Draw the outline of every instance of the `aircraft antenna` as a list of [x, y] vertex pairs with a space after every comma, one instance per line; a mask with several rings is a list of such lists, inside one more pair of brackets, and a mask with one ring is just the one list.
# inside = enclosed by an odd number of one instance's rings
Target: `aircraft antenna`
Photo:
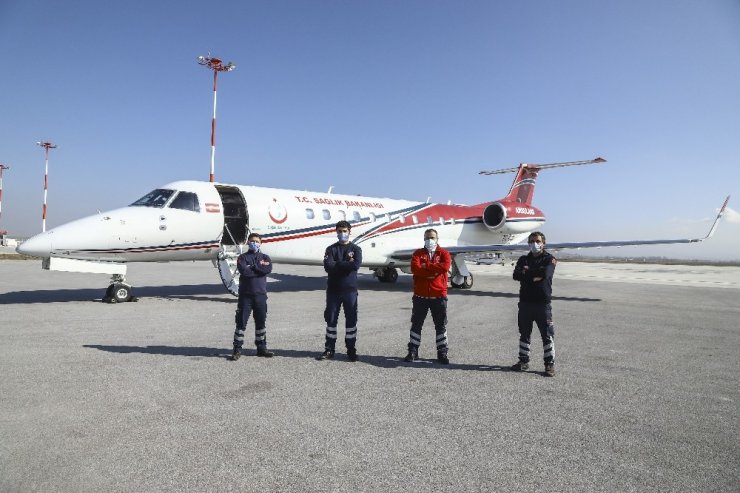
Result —
[[57, 145], [47, 141], [40, 141], [36, 143], [45, 149], [45, 163], [44, 186], [43, 204], [42, 211], [42, 232], [46, 232], [47, 201], [48, 187], [48, 172], [49, 150], [57, 147]]
[[599, 164], [607, 161], [601, 157], [597, 157], [597, 158], [590, 160], [554, 163], [542, 164], [520, 163], [519, 167], [502, 169], [490, 171], [480, 171], [479, 175], [489, 175], [509, 173], [518, 171], [522, 167], [534, 168], [539, 170], [541, 169], [556, 168], [570, 166], [574, 166], [592, 164]]
[[214, 74], [213, 91], [213, 112], [211, 132], [211, 159], [209, 181], [214, 183], [215, 177], [215, 140], [216, 118], [217, 86], [217, 77], [219, 72], [229, 72], [235, 69], [236, 65], [229, 61], [225, 66], [220, 58], [211, 57], [209, 52], [209, 55], [205, 57], [201, 56], [198, 57], [198, 63], [201, 65], [213, 70]]
[[3, 181], [2, 177], [4, 169], [5, 170], [11, 169], [10, 168], [10, 167], [4, 164], [0, 163], [0, 217], [1, 219], [2, 211], [2, 199]]

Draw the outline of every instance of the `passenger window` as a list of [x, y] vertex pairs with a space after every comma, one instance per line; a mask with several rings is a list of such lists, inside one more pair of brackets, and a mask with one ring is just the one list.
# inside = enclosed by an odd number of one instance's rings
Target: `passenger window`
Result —
[[369, 214], [371, 222], [375, 222], [376, 221], [376, 217], [375, 213], [371, 212]]
[[196, 212], [200, 212], [200, 206], [199, 208], [198, 198], [196, 194], [191, 192], [179, 192], [178, 194], [169, 206], [170, 208], [191, 211]]
[[432, 216], [427, 216], [427, 224], [433, 224], [433, 220]]
[[361, 216], [359, 212], [358, 211], [354, 211], [353, 213], [353, 217], [354, 221], [360, 222], [359, 221], [361, 220]]
[[323, 210], [322, 211], [322, 215], [324, 220], [330, 220], [331, 218], [331, 214], [329, 210], [325, 209]]
[[307, 220], [308, 219], [314, 219], [315, 215], [313, 209], [309, 208], [306, 208], [305, 211]]
[[414, 224], [418, 224], [419, 223], [418, 218], [416, 215], [413, 215], [412, 218], [412, 220]]
[[400, 223], [405, 223], [405, 219], [406, 219], [404, 215], [402, 214], [400, 215], [399, 216]]
[[346, 212], [342, 210], [341, 209], [338, 213], [340, 220], [346, 220]]

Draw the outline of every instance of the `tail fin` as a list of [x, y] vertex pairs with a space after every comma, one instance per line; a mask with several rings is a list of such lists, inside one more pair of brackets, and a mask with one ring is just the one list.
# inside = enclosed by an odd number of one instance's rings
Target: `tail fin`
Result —
[[536, 179], [540, 170], [550, 168], [590, 164], [596, 164], [606, 162], [604, 158], [598, 157], [592, 160], [556, 163], [538, 165], [534, 164], [521, 163], [517, 168], [510, 168], [492, 171], [482, 171], [478, 174], [485, 175], [499, 174], [513, 172], [517, 173], [509, 192], [503, 200], [511, 201], [523, 204], [530, 205], [532, 201], [535, 188]]
[[519, 166], [518, 171], [509, 192], [503, 200], [519, 203], [525, 205], [530, 205], [532, 201], [535, 189], [536, 179], [540, 169], [536, 167], [531, 167], [524, 163]]

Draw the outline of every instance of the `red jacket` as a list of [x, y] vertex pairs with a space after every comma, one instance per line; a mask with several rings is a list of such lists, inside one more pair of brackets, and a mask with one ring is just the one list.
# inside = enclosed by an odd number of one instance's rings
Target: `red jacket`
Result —
[[424, 248], [420, 248], [414, 252], [411, 261], [411, 270], [413, 275], [414, 289], [414, 295], [430, 298], [441, 298], [447, 296], [448, 282], [448, 275], [451, 265], [451, 256], [447, 250], [438, 246], [430, 258], [429, 252]]

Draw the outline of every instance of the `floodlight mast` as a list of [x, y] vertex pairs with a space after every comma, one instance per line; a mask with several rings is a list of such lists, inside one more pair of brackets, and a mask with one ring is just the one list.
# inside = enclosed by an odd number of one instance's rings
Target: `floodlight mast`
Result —
[[198, 59], [198, 63], [213, 70], [214, 74], [213, 91], [213, 112], [211, 138], [211, 163], [209, 181], [214, 183], [215, 177], [215, 140], [216, 118], [217, 90], [217, 78], [219, 72], [229, 72], [235, 69], [236, 65], [231, 62], [224, 65], [221, 59], [213, 57], [209, 56], [204, 57], [199, 55]]
[[47, 201], [48, 189], [48, 162], [49, 150], [57, 147], [57, 145], [47, 141], [40, 141], [36, 143], [45, 149], [45, 163], [44, 186], [44, 191], [42, 213], [42, 232], [46, 232]]
[[2, 197], [3, 185], [3, 181], [2, 174], [3, 176], [3, 171], [6, 170], [10, 169], [10, 167], [4, 164], [0, 163], [0, 219], [2, 215]]

